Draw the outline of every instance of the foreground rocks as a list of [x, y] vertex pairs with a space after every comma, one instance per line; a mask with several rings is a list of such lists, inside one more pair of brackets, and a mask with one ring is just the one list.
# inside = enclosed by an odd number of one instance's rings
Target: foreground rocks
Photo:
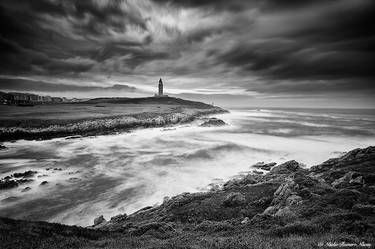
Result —
[[[341, 157], [332, 159], [308, 169], [303, 165], [295, 161], [289, 161], [279, 165], [272, 165], [269, 172], [265, 174], [249, 174], [237, 179], [229, 181], [222, 186], [208, 192], [192, 193], [185, 193], [169, 198], [165, 198], [161, 205], [146, 207], [130, 215], [120, 214], [107, 221], [101, 216], [94, 220], [94, 225], [88, 229], [45, 223], [33, 223], [0, 218], [0, 233], [10, 241], [8, 248], [14, 248], [13, 241], [25, 241], [18, 248], [38, 248], [28, 246], [29, 240], [24, 239], [32, 237], [34, 241], [51, 242], [50, 236], [58, 236], [59, 246], [54, 248], [65, 248], [68, 242], [72, 248], [220, 248], [318, 248], [318, 243], [335, 241], [339, 243], [344, 242], [355, 244], [368, 243], [374, 245], [375, 229], [375, 147], [354, 150]], [[29, 231], [23, 228], [30, 226]], [[48, 231], [54, 231], [53, 235]]]
[[[375, 174], [375, 147], [370, 147], [365, 149], [352, 151], [339, 158], [329, 160], [320, 165], [315, 166], [309, 169], [294, 160], [278, 165], [268, 164], [270, 172], [266, 174], [249, 174], [239, 179], [229, 181], [221, 188], [205, 193], [187, 193], [166, 199], [162, 205], [148, 208], [127, 216], [120, 220], [111, 220], [100, 226], [101, 230], [130, 232], [137, 228], [141, 225], [163, 221], [174, 227], [179, 226], [183, 227], [207, 221], [223, 222], [230, 220], [238, 225], [251, 225], [270, 233], [276, 229], [278, 234], [292, 226], [303, 225], [310, 233], [329, 232], [333, 231], [361, 236], [368, 234], [375, 235], [375, 219], [373, 215], [375, 208]], [[258, 168], [263, 167], [267, 164], [261, 163]]]

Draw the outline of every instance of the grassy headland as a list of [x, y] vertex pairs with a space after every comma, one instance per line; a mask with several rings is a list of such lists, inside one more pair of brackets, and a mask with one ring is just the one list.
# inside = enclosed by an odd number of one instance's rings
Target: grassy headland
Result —
[[174, 248], [305, 248], [373, 248], [375, 241], [375, 175], [374, 171], [375, 147], [369, 147], [365, 149], [356, 149], [338, 158], [331, 159], [309, 169], [295, 161], [289, 161], [279, 165], [270, 164], [253, 166], [270, 172], [263, 174], [256, 172], [239, 179], [228, 181], [222, 186], [213, 187], [211, 191], [199, 193], [186, 193], [166, 199], [162, 205], [144, 208], [130, 215], [123, 214], [113, 217], [108, 221], [98, 220], [97, 225], [89, 228], [85, 228], [40, 222], [21, 221], [4, 218], [0, 218], [0, 245], [4, 248]]
[[69, 136], [79, 135], [83, 136], [109, 134], [128, 130], [140, 127], [155, 127], [169, 125], [191, 121], [200, 116], [225, 112], [225, 110], [218, 107], [199, 102], [190, 101], [171, 97], [151, 97], [147, 98], [104, 98], [92, 99], [85, 102], [64, 104], [58, 104], [38, 105], [31, 107], [5, 106], [0, 106], [0, 141], [14, 140], [19, 139], [46, 139]]

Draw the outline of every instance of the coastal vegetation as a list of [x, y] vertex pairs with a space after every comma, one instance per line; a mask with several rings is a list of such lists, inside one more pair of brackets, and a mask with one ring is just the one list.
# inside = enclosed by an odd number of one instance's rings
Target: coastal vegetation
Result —
[[0, 141], [5, 141], [21, 139], [46, 139], [78, 135], [85, 136], [111, 134], [118, 132], [128, 131], [132, 129], [144, 127], [157, 127], [170, 125], [187, 122], [191, 121], [198, 117], [213, 114], [226, 112], [224, 109], [214, 106], [199, 102], [190, 101], [171, 97], [152, 97], [148, 98], [102, 98], [89, 100], [85, 102], [70, 104], [42, 105], [30, 107], [1, 106], [0, 113], [2, 113], [0, 129]]
[[327, 160], [321, 164], [308, 168], [293, 160], [278, 165], [270, 164], [262, 168], [263, 163], [256, 164], [254, 168], [261, 170], [256, 174], [250, 173], [239, 179], [231, 180], [206, 192], [194, 193], [184, 193], [164, 200], [161, 205], [146, 207], [132, 214], [120, 214], [107, 221], [102, 217], [96, 220], [95, 225], [87, 228], [42, 222], [24, 221], [0, 218], [0, 244], [5, 248], [319, 248], [330, 248], [334, 245], [340, 245], [352, 248], [367, 247], [374, 245], [375, 225], [375, 174], [373, 169], [375, 160], [375, 146], [363, 149], [355, 149], [340, 157]]

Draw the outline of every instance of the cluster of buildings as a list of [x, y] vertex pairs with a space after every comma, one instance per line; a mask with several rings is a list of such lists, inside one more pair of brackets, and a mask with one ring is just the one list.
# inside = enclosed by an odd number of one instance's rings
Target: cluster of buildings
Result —
[[68, 99], [64, 97], [59, 97], [43, 96], [30, 93], [8, 92], [0, 92], [0, 104], [9, 105], [30, 105], [48, 103], [55, 103], [72, 102], [76, 102], [81, 101], [78, 99]]

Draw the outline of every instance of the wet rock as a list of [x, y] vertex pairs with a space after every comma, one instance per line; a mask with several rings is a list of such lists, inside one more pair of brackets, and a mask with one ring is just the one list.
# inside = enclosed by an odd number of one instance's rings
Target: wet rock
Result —
[[47, 185], [48, 183], [48, 181], [42, 181], [40, 185]]
[[55, 168], [52, 170], [58, 171], [62, 171], [62, 168]]
[[30, 190], [32, 189], [30, 187], [26, 187], [20, 192], [26, 192]]
[[300, 169], [302, 169], [301, 165], [297, 162], [294, 160], [290, 160], [292, 161], [289, 161], [274, 167], [275, 168], [272, 168], [270, 172], [273, 174], [289, 174], [295, 172]]
[[265, 165], [264, 162], [257, 162], [257, 163], [251, 166], [250, 167], [250, 168], [254, 167], [255, 168], [259, 168]]
[[214, 191], [219, 191], [221, 189], [221, 185], [217, 183], [211, 183], [207, 186], [209, 189], [209, 191], [216, 192]]
[[227, 207], [233, 207], [242, 205], [246, 203], [246, 199], [244, 195], [238, 192], [234, 192], [229, 194], [228, 194], [223, 202], [223, 205]]
[[30, 171], [26, 171], [22, 173], [15, 173], [14, 172], [13, 177], [18, 178], [29, 178], [34, 176], [37, 172], [38, 171], [34, 171], [28, 170]]
[[209, 119], [200, 125], [200, 126], [205, 127], [220, 126], [226, 125], [226, 124], [223, 120], [216, 118], [211, 118]]
[[80, 178], [72, 177], [67, 180], [70, 182], [77, 182], [81, 180]]
[[8, 189], [16, 187], [19, 185], [17, 181], [13, 180], [0, 180], [0, 190], [4, 189]]
[[96, 226], [105, 222], [106, 222], [106, 221], [103, 216], [103, 215], [100, 216], [94, 219], [94, 226]]
[[33, 179], [18, 179], [20, 180], [16, 180], [19, 184], [23, 184], [28, 183], [34, 181]]
[[236, 187], [249, 185], [258, 183], [257, 177], [256, 175], [248, 174], [249, 175], [242, 176], [238, 179], [234, 179], [230, 180], [223, 185], [224, 190], [227, 190]]
[[250, 166], [252, 167], [268, 171], [270, 171], [272, 167], [273, 167], [277, 164], [274, 162], [265, 164], [264, 162], [260, 162], [256, 163], [257, 164]]
[[0, 145], [0, 150], [4, 150], [8, 148], [7, 147], [2, 145]]
[[18, 201], [20, 198], [21, 197], [10, 196], [12, 197], [8, 197], [2, 200], [2, 202], [5, 202], [6, 203]]

